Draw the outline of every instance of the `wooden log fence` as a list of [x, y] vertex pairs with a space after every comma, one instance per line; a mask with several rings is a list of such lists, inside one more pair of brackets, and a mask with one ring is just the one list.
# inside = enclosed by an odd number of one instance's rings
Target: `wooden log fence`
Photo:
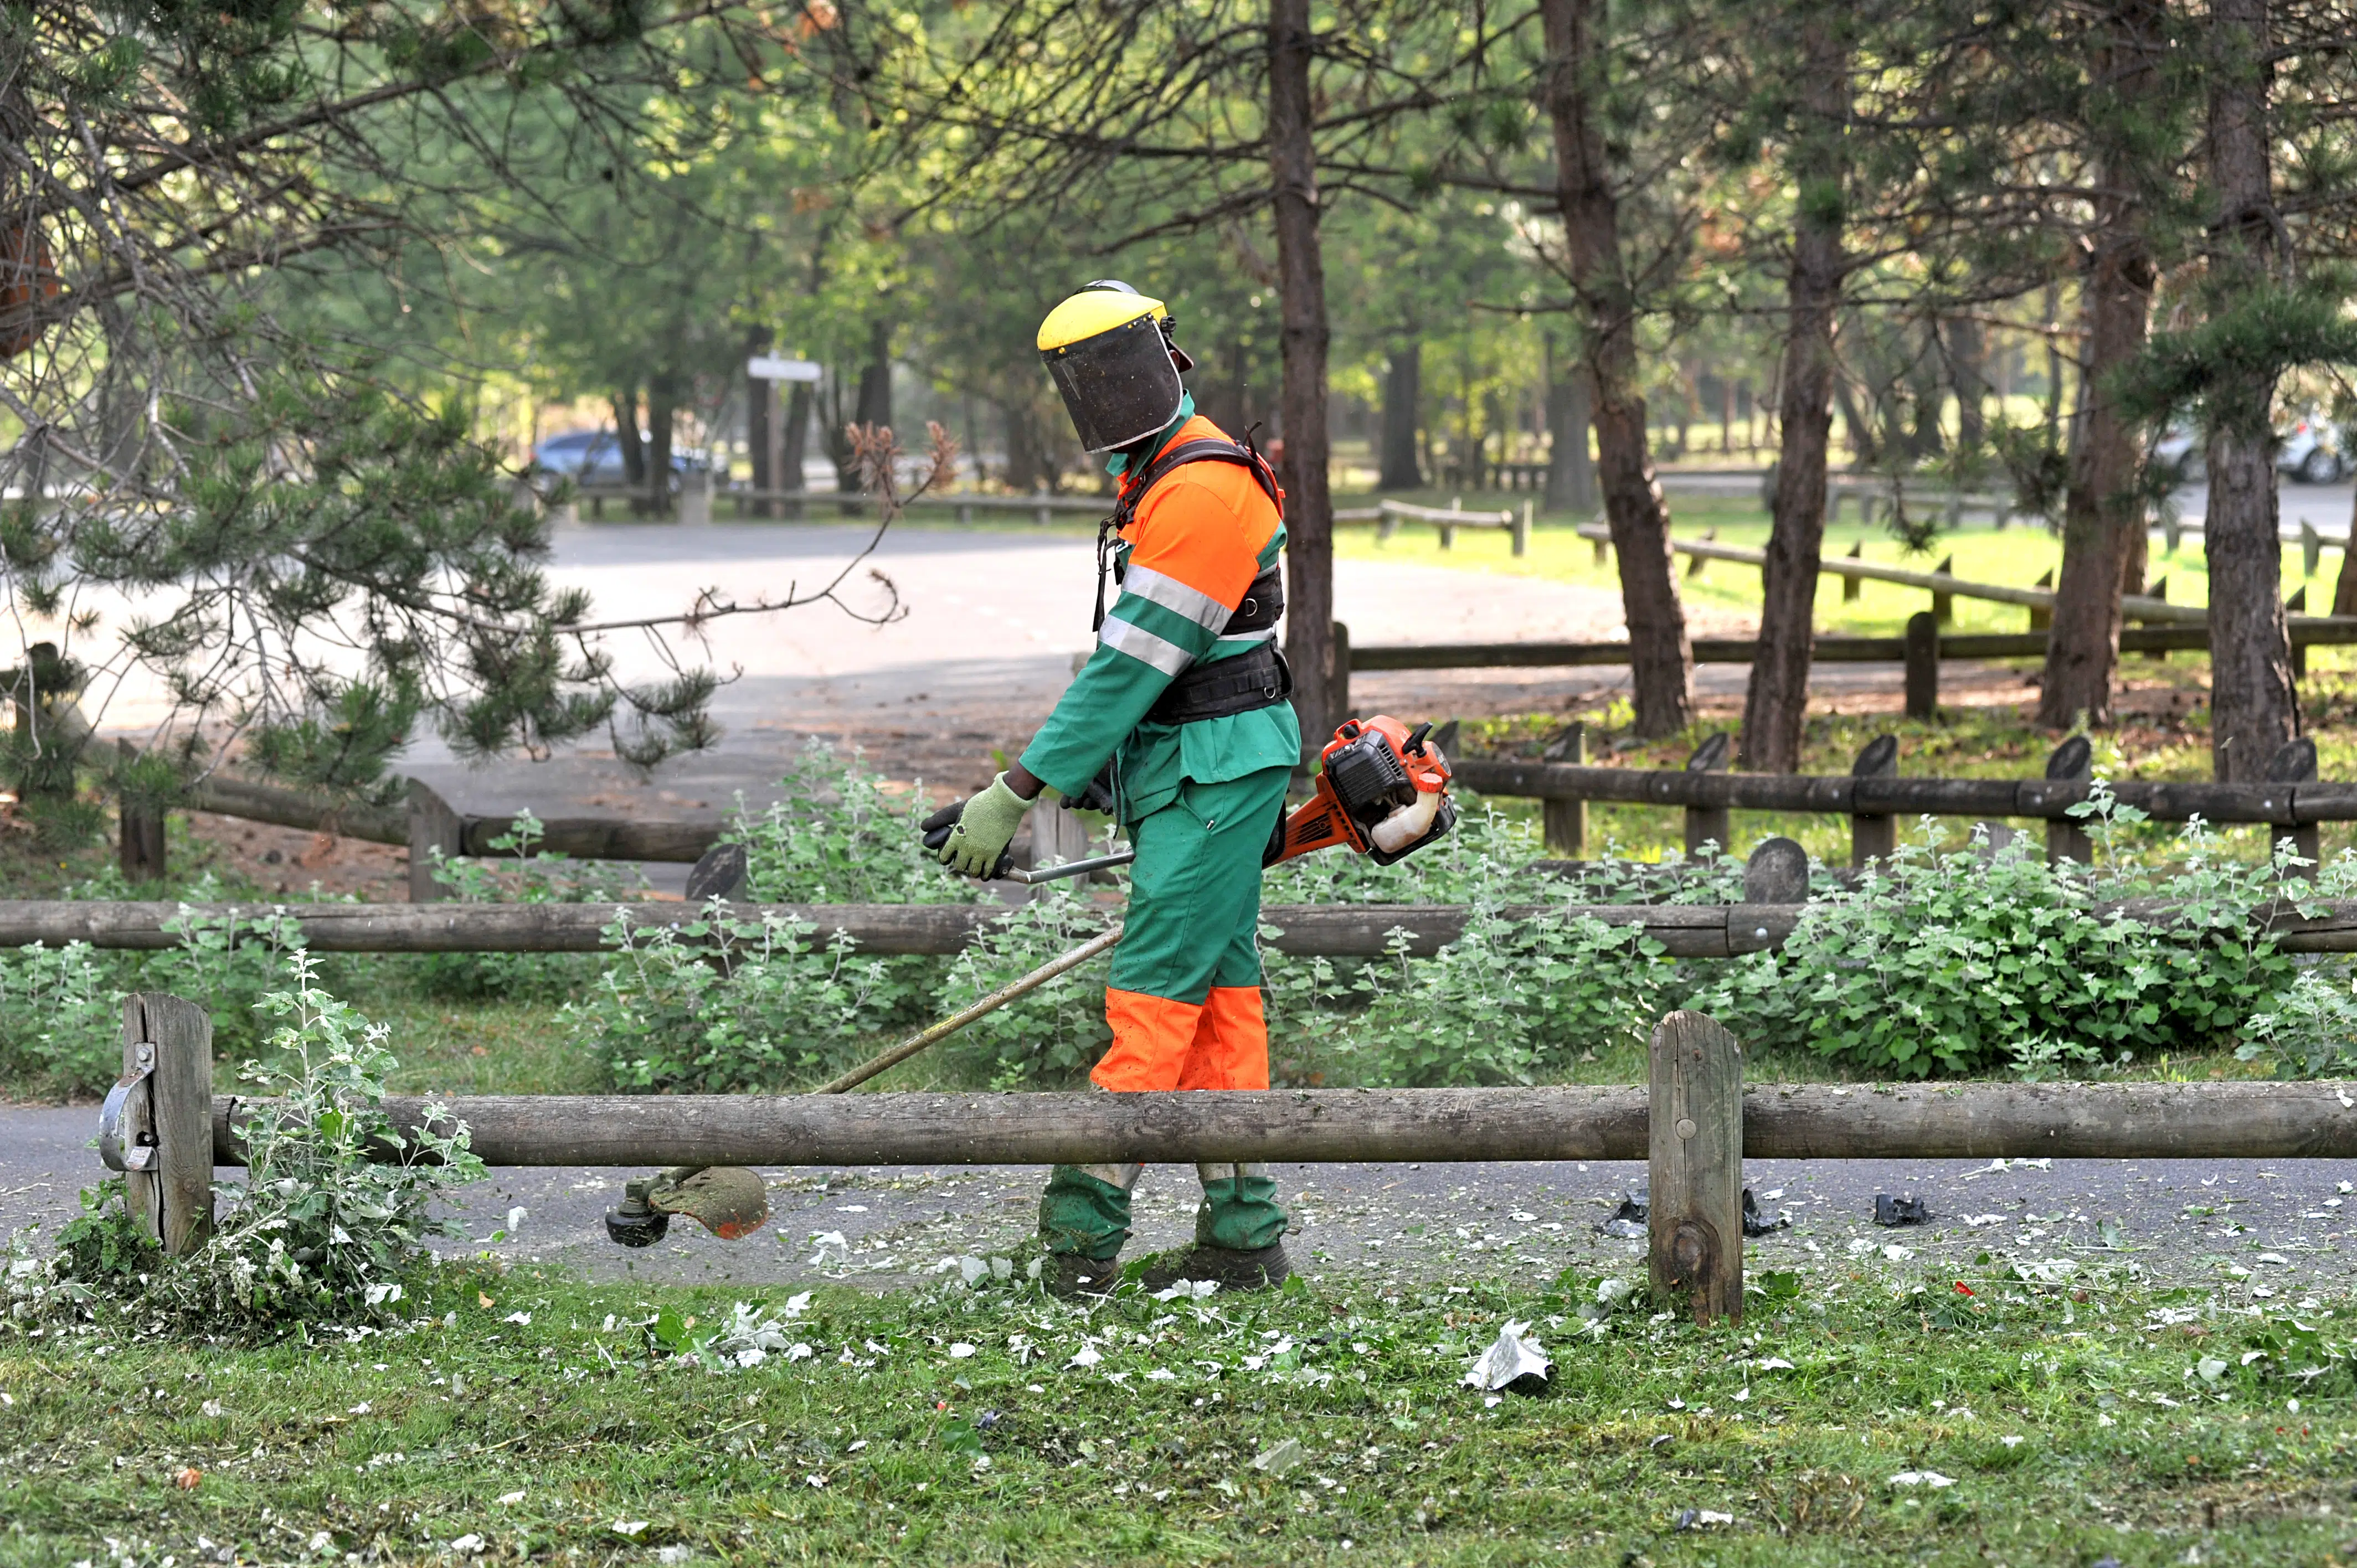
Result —
[[[218, 923], [235, 919], [239, 941], [264, 940], [261, 917], [294, 920], [312, 951], [354, 953], [595, 952], [612, 947], [605, 930], [619, 918], [635, 930], [683, 930], [705, 913], [683, 904], [199, 905], [91, 901], [0, 901], [0, 948], [80, 941], [109, 950], [159, 950], [179, 946], [183, 915]], [[1508, 922], [1588, 918], [1637, 931], [1678, 958], [1726, 958], [1782, 947], [1809, 909], [1803, 902], [1713, 904], [1579, 904], [1567, 901], [1501, 908]], [[1469, 909], [1450, 904], [1271, 905], [1263, 910], [1267, 949], [1290, 955], [1365, 959], [1388, 956], [1396, 932], [1411, 956], [1430, 956], [1462, 935]], [[756, 924], [769, 918], [809, 928], [819, 942], [842, 934], [866, 954], [952, 956], [1010, 913], [997, 905], [834, 905], [734, 904], [725, 909], [727, 919]], [[2289, 898], [2266, 913], [2264, 928], [2286, 951], [2357, 952], [2357, 903], [2302, 903], [2320, 912], [2304, 916]], [[2093, 906], [2093, 911], [2166, 924], [2176, 906], [2158, 900], [2126, 900]]]
[[[1818, 636], [1812, 640], [1814, 663], [1900, 663], [1906, 670], [1906, 713], [1912, 718], [1932, 718], [1938, 709], [1940, 665], [1949, 660], [2044, 659], [2050, 633], [1952, 634], [1939, 630], [1934, 613], [1921, 612], [1910, 618], [1905, 637]], [[1496, 668], [1619, 668], [1630, 661], [1626, 641], [1353, 645], [1346, 624], [1336, 622], [1332, 637], [1339, 708], [1350, 711], [1350, 680], [1354, 673]], [[2287, 618], [2295, 676], [2304, 678], [2310, 647], [2357, 646], [2357, 618], [2292, 616]], [[2172, 651], [2208, 651], [2210, 632], [2206, 624], [2124, 628], [2119, 636], [2121, 651], [2164, 659]], [[1690, 644], [1695, 663], [1750, 664], [1759, 646], [1752, 639], [1695, 639]]]
[[[1714, 736], [1683, 769], [1615, 769], [1554, 761], [1468, 757], [1452, 761], [1456, 783], [1479, 793], [1559, 801], [1602, 801], [1683, 808], [1689, 850], [1709, 841], [1726, 846], [1726, 812], [1738, 810], [1848, 815], [1853, 821], [1853, 865], [1861, 866], [1890, 854], [1895, 819], [1928, 815], [1994, 820], [2027, 818], [2070, 825], [2071, 833], [2049, 836], [2050, 855], [2085, 861], [2093, 850], [2072, 809], [2093, 799], [2089, 748], [2083, 737], [2065, 742], [2049, 760], [2045, 777], [2038, 779], [1909, 778], [1896, 774], [1896, 739], [1881, 736], [1861, 751], [1850, 775], [1835, 776], [1736, 774], [1719, 770], [1724, 737]], [[2268, 763], [2268, 782], [2115, 781], [2107, 785], [2114, 798], [2158, 821], [2270, 824], [2274, 840], [2289, 839], [2305, 860], [2319, 859], [2318, 823], [2357, 820], [2357, 784], [2318, 780], [2315, 743], [2306, 737], [2286, 744]]]
[[[2057, 596], [2053, 589], [1983, 583], [1958, 577], [1947, 570], [1926, 572], [1867, 561], [1857, 555], [1827, 555], [1821, 558], [1820, 572], [1856, 581], [1877, 581], [1926, 590], [1939, 601], [1960, 597], [2020, 606], [2037, 614], [2050, 615]], [[2128, 595], [2121, 599], [2123, 616], [2129, 620], [2206, 628], [2208, 611], [2201, 607], [2176, 605], [2156, 596]], [[1719, 561], [1762, 568], [1766, 562], [1766, 551], [1719, 543], [1706, 539], [1672, 539], [1672, 549], [1696, 563]], [[1577, 532], [1596, 545], [1600, 562], [1609, 545], [1609, 533], [1600, 527], [1586, 526]]]
[[[1655, 1297], [1682, 1302], [1699, 1323], [1739, 1322], [1743, 1310], [1742, 1159], [2357, 1158], [2357, 1111], [2339, 1083], [1746, 1085], [1738, 1044], [1706, 1015], [1671, 1013], [1652, 1033], [1649, 1086], [1146, 1093], [879, 1093], [708, 1096], [496, 1096], [388, 1100], [383, 1109], [396, 1132], [465, 1124], [472, 1151], [490, 1166], [790, 1166], [1091, 1164], [1114, 1161], [1429, 1162], [1647, 1160], [1651, 1177], [1648, 1261]], [[245, 1130], [273, 1114], [272, 1101], [211, 1095], [210, 1031], [200, 1008], [174, 997], [140, 996], [125, 1010], [124, 1075], [102, 1112], [101, 1158], [136, 1178], [127, 1202], [136, 1221], [169, 1252], [193, 1251], [212, 1224], [214, 1167], [245, 1163]]]
[[1440, 549], [1452, 549], [1459, 529], [1502, 531], [1511, 534], [1511, 553], [1518, 558], [1527, 554], [1536, 506], [1527, 499], [1520, 510], [1465, 510], [1456, 498], [1447, 509], [1428, 508], [1385, 499], [1375, 508], [1336, 511], [1332, 516], [1335, 523], [1374, 522], [1379, 539], [1390, 539], [1403, 523], [1433, 525], [1437, 531]]

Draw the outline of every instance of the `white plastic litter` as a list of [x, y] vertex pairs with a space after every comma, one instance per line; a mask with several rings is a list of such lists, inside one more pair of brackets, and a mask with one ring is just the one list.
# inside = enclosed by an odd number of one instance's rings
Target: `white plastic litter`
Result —
[[814, 1251], [809, 1262], [811, 1267], [839, 1267], [849, 1262], [849, 1245], [846, 1238], [841, 1230], [813, 1234]]
[[1192, 1281], [1179, 1279], [1164, 1290], [1153, 1294], [1153, 1299], [1165, 1303], [1180, 1300], [1199, 1300], [1205, 1299], [1215, 1294], [1220, 1287], [1216, 1281]]
[[1508, 1321], [1491, 1345], [1476, 1360], [1462, 1380], [1463, 1386], [1492, 1391], [1503, 1389], [1523, 1376], [1533, 1376], [1546, 1379], [1553, 1362], [1540, 1343], [1528, 1337], [1531, 1323]]
[[1953, 1487], [1955, 1483], [1954, 1479], [1932, 1470], [1899, 1472], [1890, 1477], [1890, 1485], [1910, 1487], [1927, 1486], [1934, 1490]]
[[1300, 1463], [1305, 1456], [1302, 1445], [1296, 1438], [1286, 1438], [1256, 1456], [1252, 1462], [1254, 1467], [1272, 1475], [1281, 1474]]

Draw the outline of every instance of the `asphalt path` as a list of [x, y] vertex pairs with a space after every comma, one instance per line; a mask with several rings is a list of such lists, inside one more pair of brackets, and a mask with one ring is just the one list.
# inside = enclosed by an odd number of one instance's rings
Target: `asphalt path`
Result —
[[[1764, 1211], [1791, 1224], [1747, 1244], [1748, 1271], [1793, 1270], [1821, 1286], [1852, 1279], [1932, 1283], [2013, 1268], [2040, 1278], [2091, 1283], [2126, 1277], [2212, 1290], [2237, 1302], [2343, 1297], [2357, 1273], [2357, 1161], [1749, 1161], [1745, 1176]], [[582, 1277], [713, 1285], [796, 1285], [832, 1281], [878, 1290], [920, 1283], [957, 1269], [961, 1259], [1015, 1255], [1032, 1230], [1044, 1168], [931, 1167], [768, 1171], [772, 1219], [748, 1239], [725, 1243], [682, 1219], [657, 1247], [632, 1251], [606, 1240], [601, 1219], [634, 1170], [570, 1167], [500, 1169], [462, 1195], [469, 1238], [442, 1249], [562, 1267]], [[1340, 1285], [1440, 1287], [1476, 1280], [1535, 1286], [1567, 1268], [1634, 1277], [1643, 1273], [1642, 1243], [1598, 1231], [1645, 1170], [1637, 1163], [1491, 1163], [1281, 1165], [1274, 1169], [1296, 1227], [1287, 1243], [1304, 1274]], [[79, 1211], [80, 1191], [103, 1176], [94, 1151], [95, 1108], [0, 1108], [0, 1231], [32, 1227], [35, 1246]], [[1189, 1241], [1198, 1187], [1190, 1169], [1155, 1166], [1140, 1185], [1131, 1256]], [[1886, 1229], [1872, 1222], [1877, 1194], [1921, 1197], [1932, 1218], [1923, 1225]], [[517, 1208], [525, 1211], [511, 1240], [490, 1241]]]

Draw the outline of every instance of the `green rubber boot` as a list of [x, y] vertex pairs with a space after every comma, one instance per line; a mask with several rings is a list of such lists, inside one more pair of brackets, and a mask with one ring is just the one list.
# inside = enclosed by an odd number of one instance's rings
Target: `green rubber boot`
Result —
[[1135, 1183], [1136, 1167], [1100, 1167], [1111, 1174], [1128, 1175], [1129, 1184], [1118, 1183], [1078, 1166], [1056, 1165], [1041, 1198], [1039, 1226], [1042, 1247], [1048, 1257], [1041, 1282], [1054, 1294], [1063, 1297], [1084, 1291], [1107, 1291], [1119, 1273], [1115, 1261], [1130, 1233], [1131, 1202], [1129, 1185]]

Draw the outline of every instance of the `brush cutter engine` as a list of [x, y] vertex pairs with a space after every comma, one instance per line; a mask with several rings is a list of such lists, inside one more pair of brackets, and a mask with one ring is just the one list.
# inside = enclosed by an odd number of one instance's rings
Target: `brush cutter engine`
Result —
[[1342, 723], [1321, 753], [1322, 768], [1312, 799], [1279, 821], [1264, 854], [1265, 867], [1340, 843], [1388, 866], [1449, 832], [1457, 814], [1448, 791], [1452, 771], [1439, 747], [1429, 743], [1430, 723], [1410, 729], [1402, 721], [1381, 714]]

